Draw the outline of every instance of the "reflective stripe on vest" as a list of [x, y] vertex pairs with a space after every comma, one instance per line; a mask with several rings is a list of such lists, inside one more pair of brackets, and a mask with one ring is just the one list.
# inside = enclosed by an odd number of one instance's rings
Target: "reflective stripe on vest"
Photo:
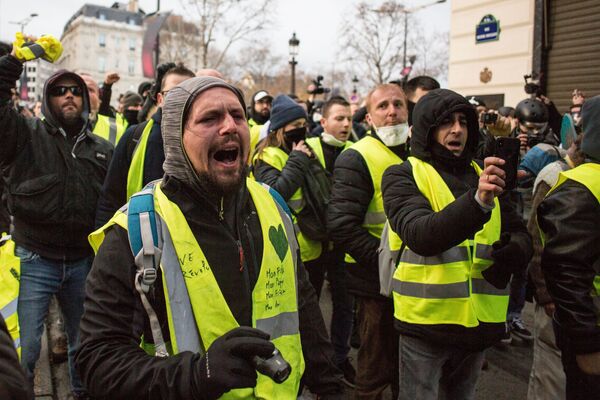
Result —
[[[287, 214], [279, 207], [265, 188], [253, 181], [247, 179], [247, 185], [259, 217], [263, 240], [262, 261], [256, 284], [252, 293], [253, 308], [252, 315], [252, 326], [269, 333], [272, 341], [292, 367], [292, 374], [283, 384], [275, 384], [269, 377], [259, 374], [256, 387], [252, 389], [238, 389], [225, 393], [221, 399], [284, 399], [296, 397], [304, 366], [299, 330], [297, 295], [296, 256], [298, 247], [294, 237], [293, 226]], [[154, 194], [155, 208], [163, 240], [161, 267], [172, 349], [174, 353], [189, 351], [202, 353], [219, 337], [238, 326], [225, 300], [210, 266], [179, 208], [162, 193], [160, 186], [156, 184]], [[126, 229], [127, 221], [119, 211], [103, 229], [107, 229], [112, 224], [117, 223]], [[94, 238], [90, 237], [90, 242], [96, 247], [103, 234], [97, 231]]]
[[[393, 293], [396, 319], [414, 324], [454, 324], [470, 327], [478, 326], [479, 321], [497, 323], [505, 321], [508, 304], [508, 288], [500, 290], [491, 285], [482, 277], [481, 272], [492, 264], [491, 253], [493, 243], [499, 239], [501, 226], [500, 205], [495, 198], [495, 207], [488, 222], [475, 235], [474, 240], [465, 240], [460, 244], [434, 256], [422, 256], [404, 246], [397, 269], [394, 274]], [[428, 199], [434, 212], [439, 212], [455, 200], [450, 190], [435, 169], [429, 164], [413, 157], [409, 157], [415, 181], [422, 195]], [[390, 232], [390, 244], [394, 235], [394, 242], [402, 242], [394, 232]], [[479, 175], [482, 171], [477, 164], [473, 163], [473, 167]]]
[[134, 150], [131, 163], [129, 167], [127, 179], [127, 200], [135, 193], [143, 189], [143, 183], [145, 159], [147, 145], [152, 129], [154, 123], [153, 119], [148, 120], [144, 129]]
[[[300, 212], [303, 206], [302, 189], [298, 188], [291, 198], [286, 201], [293, 212], [292, 218], [294, 222], [297, 239], [300, 247], [301, 257], [302, 261], [309, 261], [317, 259], [320, 255], [322, 250], [322, 244], [305, 237], [299, 229], [296, 222], [297, 220], [294, 214]], [[281, 172], [290, 156], [282, 150], [276, 147], [269, 146], [262, 149], [261, 153], [257, 154], [254, 159], [254, 164], [258, 159], [266, 163]]]
[[[364, 217], [362, 226], [369, 231], [370, 234], [378, 238], [381, 238], [383, 227], [386, 221], [381, 190], [381, 179], [386, 169], [392, 165], [402, 163], [402, 159], [395, 154], [379, 140], [370, 135], [367, 135], [360, 140], [349, 147], [359, 153], [364, 159], [369, 171], [374, 190], [373, 195]], [[355, 263], [355, 261], [348, 253], [345, 258], [345, 262]]]
[[3, 235], [1, 240], [0, 253], [0, 313], [5, 321], [8, 331], [11, 336], [15, 348], [20, 358], [20, 333], [17, 309], [18, 305], [20, 270], [20, 259], [14, 254], [15, 244], [9, 235]]
[[99, 136], [108, 141], [115, 146], [118, 142], [125, 131], [127, 127], [127, 122], [122, 117], [112, 118], [108, 116], [99, 114], [97, 115], [97, 119], [96, 123], [94, 127], [93, 133]]
[[[560, 172], [558, 180], [555, 186], [551, 188], [546, 196], [549, 195], [569, 179], [577, 182], [583, 185], [587, 188], [600, 204], [600, 163], [585, 163], [571, 170]], [[593, 284], [591, 291], [591, 296], [597, 312], [598, 317], [598, 325], [600, 325], [600, 275], [596, 275]], [[544, 237], [543, 232], [539, 231], [542, 233], [542, 238]]]

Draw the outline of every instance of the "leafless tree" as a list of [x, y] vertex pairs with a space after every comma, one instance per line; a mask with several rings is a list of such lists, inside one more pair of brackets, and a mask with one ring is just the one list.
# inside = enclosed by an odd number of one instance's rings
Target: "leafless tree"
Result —
[[415, 47], [410, 51], [417, 56], [416, 61], [411, 76], [424, 75], [428, 75], [442, 81], [447, 79], [448, 70], [449, 44], [449, 33], [435, 32], [428, 36], [419, 29], [416, 33], [420, 39], [413, 41]]
[[[197, 22], [199, 45], [199, 68], [219, 68], [223, 62], [232, 45], [241, 40], [250, 38], [254, 34], [264, 29], [270, 20], [273, 8], [273, 0], [180, 0], [186, 16], [188, 16]], [[215, 45], [219, 41], [219, 48]]]
[[355, 5], [353, 14], [342, 24], [341, 35], [342, 48], [345, 52], [347, 62], [352, 64], [352, 70], [374, 84], [387, 82], [395, 74], [399, 74], [402, 67], [404, 24], [404, 5], [396, 0], [389, 0], [375, 6], [373, 2], [362, 2]]

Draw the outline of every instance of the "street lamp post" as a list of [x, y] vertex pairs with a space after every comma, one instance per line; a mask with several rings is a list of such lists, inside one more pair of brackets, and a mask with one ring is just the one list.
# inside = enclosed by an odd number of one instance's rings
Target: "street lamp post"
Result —
[[298, 49], [300, 41], [296, 38], [296, 33], [294, 32], [291, 38], [288, 43], [289, 45], [289, 53], [290, 59], [289, 63], [291, 67], [291, 88], [290, 93], [295, 95], [295, 69], [297, 62], [295, 58], [298, 54]]
[[404, 8], [402, 11], [404, 14], [404, 36], [403, 41], [404, 39], [403, 48], [403, 69], [406, 69], [407, 65], [407, 43], [408, 21], [408, 14], [410, 14], [430, 6], [441, 3], [443, 3], [447, 0], [437, 0], [437, 1], [408, 9]]
[[353, 94], [356, 95], [357, 91], [357, 84], [359, 81], [358, 77], [355, 74], [353, 78], [352, 77], [353, 87]]
[[30, 23], [32, 19], [38, 16], [38, 14], [36, 13], [31, 13], [29, 16], [19, 21], [10, 21], [9, 23], [17, 25], [21, 26], [20, 27], [20, 32], [23, 33], [26, 26], [26, 25]]

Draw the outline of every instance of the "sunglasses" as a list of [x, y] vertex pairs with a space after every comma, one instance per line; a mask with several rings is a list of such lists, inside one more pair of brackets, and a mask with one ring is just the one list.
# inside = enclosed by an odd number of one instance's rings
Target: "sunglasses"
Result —
[[75, 96], [82, 96], [82, 89], [78, 86], [55, 86], [50, 89], [49, 94], [52, 96], [60, 97], [65, 95], [69, 91]]

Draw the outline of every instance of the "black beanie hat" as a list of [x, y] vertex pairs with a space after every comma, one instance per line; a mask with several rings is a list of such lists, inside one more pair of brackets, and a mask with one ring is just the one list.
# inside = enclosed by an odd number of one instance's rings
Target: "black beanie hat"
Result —
[[306, 113], [301, 106], [288, 96], [283, 94], [278, 96], [273, 100], [270, 118], [270, 123], [269, 130], [274, 131], [285, 126], [286, 124], [300, 118], [308, 119]]

